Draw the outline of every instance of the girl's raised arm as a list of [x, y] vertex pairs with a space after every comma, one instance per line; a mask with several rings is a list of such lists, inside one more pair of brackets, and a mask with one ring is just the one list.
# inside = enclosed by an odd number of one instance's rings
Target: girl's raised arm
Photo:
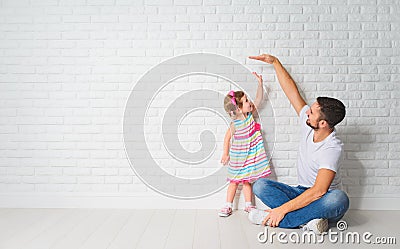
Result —
[[257, 74], [256, 72], [253, 72], [253, 75], [255, 75], [258, 81], [258, 86], [256, 94], [256, 97], [254, 103], [255, 108], [254, 111], [259, 108], [263, 100], [264, 95], [263, 82], [262, 76]]

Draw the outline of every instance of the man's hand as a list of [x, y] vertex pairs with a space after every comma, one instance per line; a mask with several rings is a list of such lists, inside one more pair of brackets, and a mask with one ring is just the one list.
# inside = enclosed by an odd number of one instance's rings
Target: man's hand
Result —
[[279, 82], [285, 94], [296, 111], [298, 116], [302, 108], [306, 105], [304, 100], [301, 96], [296, 85], [296, 84], [290, 75], [282, 65], [279, 60], [275, 57], [271, 55], [267, 54], [262, 54], [258, 56], [249, 56], [250, 60], [251, 59], [262, 61], [273, 65]]
[[258, 56], [250, 56], [247, 58], [258, 60], [265, 62], [269, 64], [273, 64], [276, 60], [277, 62], [277, 58], [271, 55], [267, 54], [262, 54]]
[[268, 226], [273, 227], [278, 227], [280, 222], [284, 217], [286, 214], [286, 212], [280, 207], [266, 211], [269, 212], [268, 216], [266, 217], [262, 223], [264, 226], [268, 224]]
[[262, 75], [259, 75], [255, 72], [251, 73], [256, 76], [255, 77], [257, 78], [259, 84], [262, 84], [263, 82], [263, 80]]
[[222, 157], [221, 162], [224, 166], [225, 165], [229, 162], [230, 156], [229, 155], [225, 155], [225, 153]]

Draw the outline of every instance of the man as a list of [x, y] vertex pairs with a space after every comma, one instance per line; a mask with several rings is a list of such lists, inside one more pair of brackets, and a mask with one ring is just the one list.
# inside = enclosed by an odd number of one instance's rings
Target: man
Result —
[[343, 154], [343, 144], [336, 136], [335, 125], [342, 121], [345, 115], [345, 107], [342, 102], [336, 99], [325, 97], [318, 97], [316, 102], [309, 108], [301, 96], [294, 81], [276, 57], [266, 54], [252, 56], [248, 58], [262, 61], [273, 65], [280, 85], [299, 117], [301, 128], [301, 133], [297, 164], [299, 185], [294, 187], [265, 178], [260, 179], [253, 184], [253, 191], [260, 200], [270, 208], [264, 211], [255, 209], [249, 213], [249, 218], [253, 223], [285, 228], [301, 228], [320, 234], [328, 230], [329, 223], [335, 223], [343, 217], [349, 206], [349, 200], [345, 192], [340, 189], [341, 183], [339, 170]]

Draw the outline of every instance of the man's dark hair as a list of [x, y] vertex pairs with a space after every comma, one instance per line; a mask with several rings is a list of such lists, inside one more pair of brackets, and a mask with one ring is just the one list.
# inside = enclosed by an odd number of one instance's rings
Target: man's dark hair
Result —
[[321, 116], [321, 120], [325, 120], [328, 124], [330, 128], [332, 128], [337, 124], [341, 122], [344, 118], [346, 113], [344, 104], [339, 100], [334, 98], [326, 97], [319, 97], [318, 96], [317, 101], [320, 107]]

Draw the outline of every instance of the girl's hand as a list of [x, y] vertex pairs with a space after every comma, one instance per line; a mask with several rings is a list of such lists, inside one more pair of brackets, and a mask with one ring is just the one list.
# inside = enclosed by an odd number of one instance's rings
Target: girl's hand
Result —
[[258, 56], [250, 56], [247, 58], [258, 60], [265, 62], [269, 64], [273, 64], [277, 59], [277, 58], [271, 55], [267, 54], [262, 54]]
[[259, 84], [262, 84], [263, 82], [263, 80], [262, 75], [258, 75], [256, 72], [251, 73], [256, 76], [257, 79]]
[[228, 155], [223, 155], [221, 161], [222, 164], [225, 165], [229, 162], [230, 156]]

